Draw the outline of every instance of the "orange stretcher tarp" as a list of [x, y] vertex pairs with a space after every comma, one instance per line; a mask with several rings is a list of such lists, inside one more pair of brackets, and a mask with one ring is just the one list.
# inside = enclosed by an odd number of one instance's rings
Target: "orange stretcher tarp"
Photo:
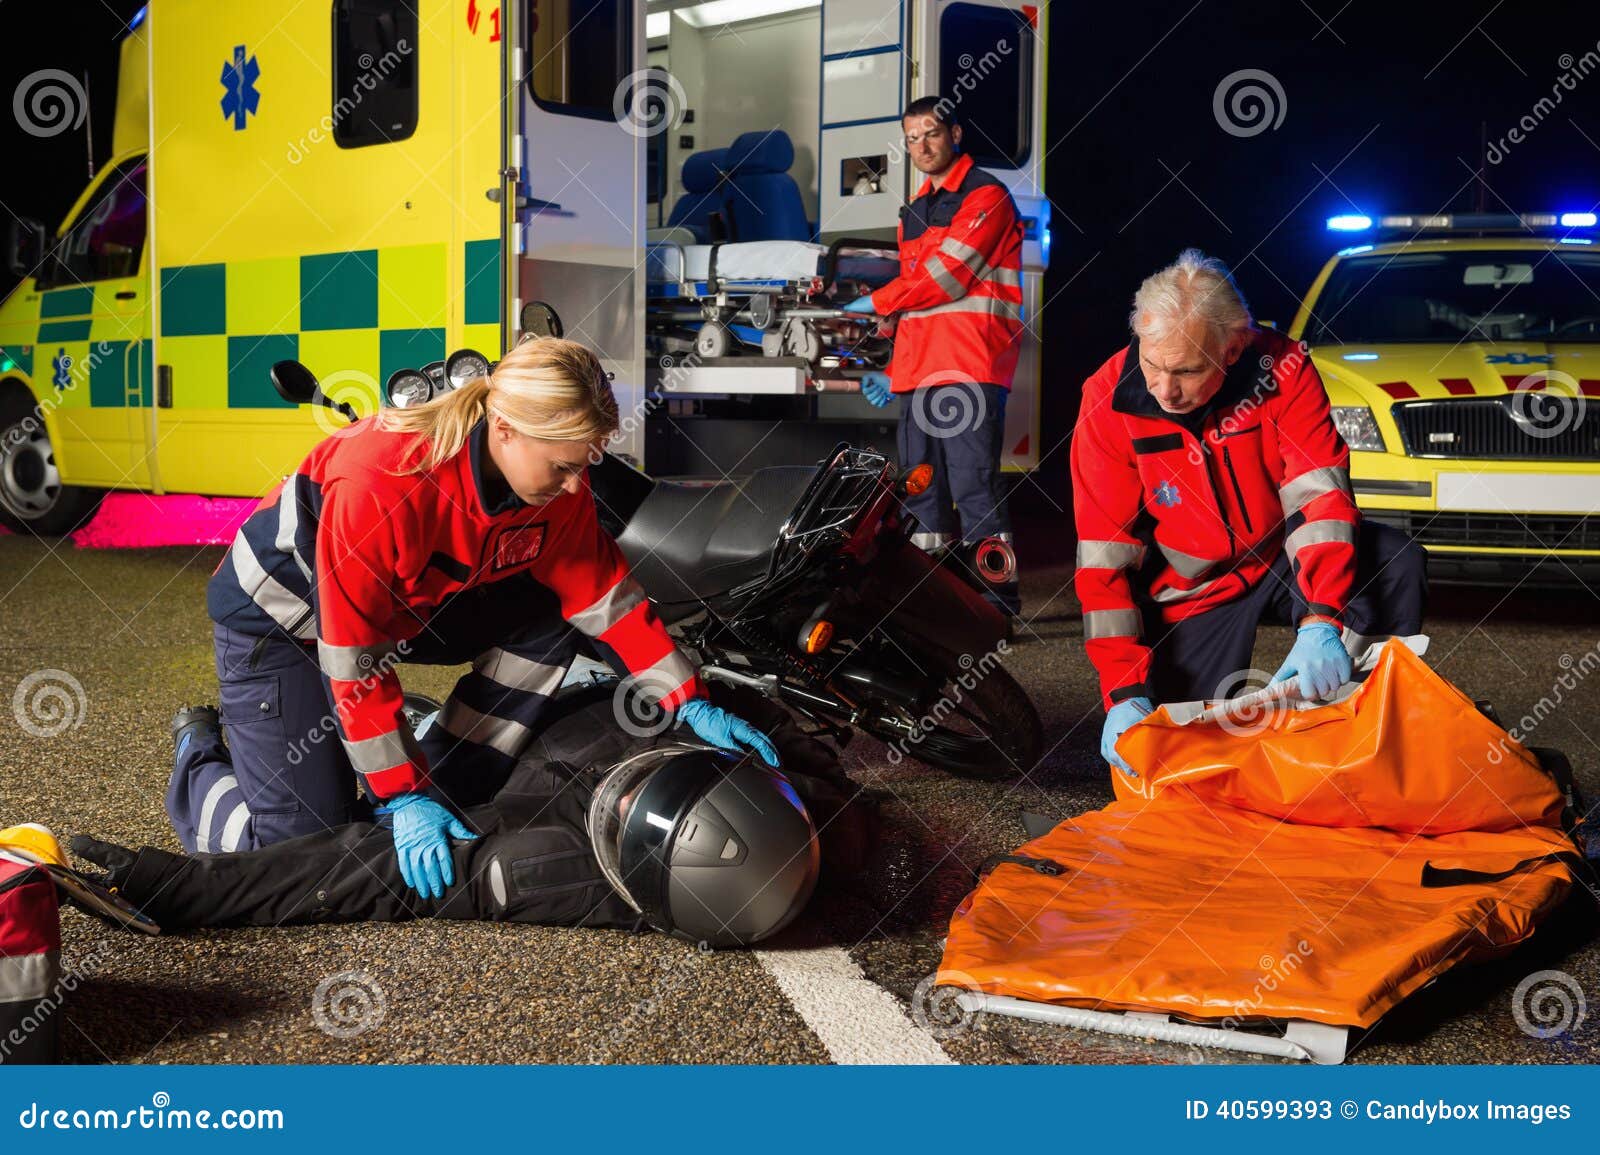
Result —
[[1402, 999], [1457, 963], [1499, 952], [1525, 939], [1573, 885], [1578, 849], [1561, 828], [1564, 794], [1532, 755], [1399, 641], [1390, 640], [1367, 680], [1343, 701], [1307, 710], [1276, 710], [1247, 724], [1201, 720], [1179, 725], [1164, 707], [1125, 733], [1117, 749], [1141, 775], [1133, 780], [1115, 771], [1117, 801], [1062, 824], [1012, 855], [1055, 865], [1003, 862], [992, 869], [954, 913], [938, 982], [996, 994], [1100, 1010], [1158, 1011], [1200, 1021], [1308, 1020], [1334, 1025], [1368, 1027]]

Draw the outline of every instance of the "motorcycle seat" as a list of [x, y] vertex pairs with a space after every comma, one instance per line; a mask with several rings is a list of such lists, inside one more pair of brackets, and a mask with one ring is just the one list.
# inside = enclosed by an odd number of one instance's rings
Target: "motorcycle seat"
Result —
[[667, 622], [692, 615], [699, 603], [764, 574], [776, 537], [817, 470], [811, 466], [781, 466], [757, 470], [743, 482], [724, 481], [711, 484], [658, 481], [627, 523], [617, 540], [634, 574]]

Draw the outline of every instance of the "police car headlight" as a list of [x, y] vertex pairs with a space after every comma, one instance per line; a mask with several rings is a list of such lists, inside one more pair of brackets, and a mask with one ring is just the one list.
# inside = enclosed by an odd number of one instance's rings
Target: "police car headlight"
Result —
[[1338, 432], [1351, 451], [1386, 452], [1386, 446], [1371, 409], [1365, 406], [1333, 406], [1331, 412], [1333, 421]]

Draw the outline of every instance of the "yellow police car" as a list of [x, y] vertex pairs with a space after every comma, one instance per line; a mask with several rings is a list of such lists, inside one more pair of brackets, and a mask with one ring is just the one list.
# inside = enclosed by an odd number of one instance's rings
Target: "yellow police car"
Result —
[[1342, 249], [1329, 260], [1311, 287], [1289, 331], [1308, 347], [1326, 386], [1337, 427], [1351, 449], [1351, 482], [1364, 516], [1406, 530], [1429, 550], [1431, 574], [1444, 580], [1559, 583], [1593, 580], [1600, 571], [1600, 251], [1594, 212], [1511, 215], [1341, 216], [1328, 220], [1330, 230], [1370, 234], [1373, 240]]

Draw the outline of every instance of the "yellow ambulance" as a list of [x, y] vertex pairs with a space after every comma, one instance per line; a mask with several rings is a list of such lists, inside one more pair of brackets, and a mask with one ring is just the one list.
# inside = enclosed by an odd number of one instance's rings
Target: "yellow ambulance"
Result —
[[[888, 420], [850, 390], [827, 387], [840, 358], [763, 355], [761, 325], [785, 324], [772, 301], [801, 315], [825, 268], [820, 253], [841, 237], [892, 239], [899, 208], [921, 178], [900, 152], [898, 112], [913, 96], [956, 90], [980, 162], [1011, 186], [1028, 225], [1027, 338], [1008, 416], [1008, 466], [1036, 465], [1039, 307], [1050, 234], [1042, 181], [1045, 8], [996, 0], [650, 0], [327, 0], [299, 3], [152, 0], [122, 41], [112, 153], [58, 229], [27, 221], [11, 230], [7, 260], [23, 281], [0, 305], [0, 522], [48, 535], [79, 525], [108, 489], [251, 496], [265, 492], [341, 419], [327, 409], [283, 402], [268, 380], [272, 363], [294, 357], [321, 377], [330, 396], [371, 413], [397, 369], [440, 365], [453, 350], [476, 349], [491, 359], [517, 337], [525, 303], [547, 299], [612, 372], [625, 421], [617, 448], [654, 473], [721, 476], [780, 461], [813, 460], [838, 439], [892, 443]], [[730, 253], [739, 236], [708, 234], [683, 206], [704, 199], [689, 187], [696, 171], [713, 171], [731, 203], [746, 195], [739, 169], [707, 166], [747, 138], [763, 146], [749, 188], [778, 199], [765, 220], [789, 222], [769, 257], [784, 271], [771, 295], [740, 298], [683, 272], [698, 247]], [[666, 290], [701, 293], [691, 306], [748, 342], [663, 376], [652, 303]], [[653, 278], [652, 245], [670, 246], [679, 264], [664, 287]]]

